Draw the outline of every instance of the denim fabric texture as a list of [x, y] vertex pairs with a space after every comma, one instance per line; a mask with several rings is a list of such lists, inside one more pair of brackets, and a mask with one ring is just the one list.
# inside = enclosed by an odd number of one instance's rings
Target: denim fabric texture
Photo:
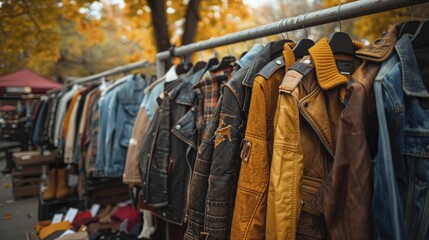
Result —
[[104, 176], [105, 162], [106, 162], [105, 157], [106, 148], [107, 128], [107, 124], [109, 116], [108, 107], [117, 89], [112, 89], [106, 94], [100, 98], [98, 102], [99, 116], [99, 122], [98, 145], [94, 166], [93, 176]]
[[374, 230], [374, 239], [428, 239], [429, 234], [429, 110], [424, 107], [429, 97], [429, 93], [424, 84], [409, 35], [405, 34], [396, 42], [395, 51], [392, 55], [382, 66], [374, 84], [379, 131], [378, 152], [373, 162], [373, 175], [374, 189], [372, 207]]
[[33, 127], [33, 134], [32, 138], [33, 144], [37, 144], [41, 143], [42, 139], [42, 134], [44, 127], [44, 121], [46, 120], [47, 110], [47, 105], [48, 105], [47, 101], [42, 101], [38, 111], [35, 123]]
[[106, 161], [105, 170], [105, 175], [111, 177], [121, 177], [124, 172], [125, 160], [128, 148], [129, 141], [131, 137], [134, 124], [141, 102], [144, 96], [144, 90], [147, 84], [145, 80], [144, 80], [138, 75], [133, 76], [131, 75], [124, 83], [117, 87], [118, 88], [109, 104], [108, 109], [109, 115], [107, 125], [106, 153], [105, 157]]

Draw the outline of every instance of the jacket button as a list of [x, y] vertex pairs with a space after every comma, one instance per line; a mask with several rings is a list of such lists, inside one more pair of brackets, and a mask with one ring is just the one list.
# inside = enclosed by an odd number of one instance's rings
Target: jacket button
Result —
[[181, 129], [181, 125], [176, 125], [175, 128], [176, 130], [180, 130]]
[[277, 60], [276, 63], [277, 64], [279, 65], [283, 63], [279, 60]]
[[308, 102], [304, 102], [304, 104], [303, 104], [306, 109], [308, 106]]
[[162, 216], [165, 217], [167, 216], [166, 212], [162, 212]]

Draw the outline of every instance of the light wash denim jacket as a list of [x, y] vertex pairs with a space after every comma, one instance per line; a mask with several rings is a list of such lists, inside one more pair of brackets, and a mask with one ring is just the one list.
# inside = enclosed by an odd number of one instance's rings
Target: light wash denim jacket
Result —
[[429, 109], [423, 107], [423, 101], [429, 101], [429, 94], [424, 84], [408, 34], [400, 38], [395, 45], [395, 51], [390, 58], [383, 63], [374, 84], [379, 130], [378, 151], [373, 163], [373, 175], [374, 189], [372, 207], [374, 230], [374, 239], [429, 239]]
[[111, 101], [108, 108], [109, 110], [109, 115], [107, 127], [107, 139], [106, 146], [111, 146], [110, 153], [106, 151], [106, 158], [105, 175], [113, 177], [122, 177], [124, 170], [125, 162], [129, 141], [131, 137], [136, 117], [141, 103], [144, 96], [144, 90], [146, 86], [146, 81], [141, 78], [140, 75], [130, 76], [130, 77], [125, 83], [120, 86], [114, 97], [115, 101]]
[[113, 89], [104, 96], [103, 103], [100, 107], [100, 128], [99, 143], [100, 143], [95, 166], [97, 175], [112, 177], [122, 177], [124, 170], [126, 155], [134, 124], [140, 105], [144, 96], [144, 90], [147, 84], [139, 75], [128, 75], [126, 81]]

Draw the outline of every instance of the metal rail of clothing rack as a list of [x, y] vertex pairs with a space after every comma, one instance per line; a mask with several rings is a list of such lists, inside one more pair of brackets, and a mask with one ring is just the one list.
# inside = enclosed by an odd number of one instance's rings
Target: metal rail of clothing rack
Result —
[[[235, 43], [246, 41], [269, 36], [281, 33], [292, 31], [339, 21], [368, 15], [423, 3], [429, 2], [429, 0], [359, 0], [354, 2], [348, 3], [317, 11], [309, 12], [293, 17], [285, 18], [275, 22], [241, 31], [225, 35], [171, 49], [170, 50], [157, 53], [156, 58], [156, 63], [157, 77], [160, 78], [165, 74], [165, 63], [172, 57], [183, 56], [195, 52]], [[168, 228], [166, 228], [166, 235], [168, 240]]]
[[[64, 84], [63, 87], [66, 87], [71, 86], [75, 84], [80, 84], [89, 82], [97, 80], [101, 80], [101, 78], [114, 75], [125, 72], [128, 72], [135, 69], [147, 67], [151, 65], [151, 63], [145, 60], [141, 61], [137, 62], [131, 63], [121, 66], [116, 67], [112, 69], [99, 73], [88, 76], [74, 80], [69, 81]], [[58, 91], [58, 89], [52, 89], [54, 90], [49, 90], [47, 93], [49, 94], [53, 92]]]
[[251, 40], [290, 31], [316, 26], [348, 19], [396, 9], [408, 6], [429, 2], [428, 0], [361, 0], [317, 11], [305, 13], [294, 17], [286, 18], [280, 20], [272, 23], [233, 33], [186, 45], [172, 49], [172, 51], [166, 51], [160, 52], [156, 55], [157, 59], [156, 66], [158, 78], [165, 74], [165, 61], [169, 60], [172, 56], [183, 56], [195, 52], [244, 41]]

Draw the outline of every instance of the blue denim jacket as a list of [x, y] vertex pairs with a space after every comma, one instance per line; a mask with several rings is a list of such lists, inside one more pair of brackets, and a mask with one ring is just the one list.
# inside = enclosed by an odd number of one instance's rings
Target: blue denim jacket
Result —
[[372, 207], [374, 228], [374, 239], [428, 239], [429, 235], [429, 110], [422, 107], [421, 101], [429, 101], [429, 94], [424, 85], [412, 46], [408, 35], [404, 35], [395, 45], [395, 51], [390, 58], [383, 63], [374, 84], [379, 130], [378, 151], [373, 163], [373, 177], [374, 187]]
[[[113, 88], [101, 98], [98, 103], [99, 115], [99, 124], [98, 145], [97, 152], [95, 160], [94, 167], [93, 176], [104, 176], [105, 162], [106, 162], [105, 155], [106, 151], [107, 127], [107, 123], [109, 116], [108, 108], [110, 101], [112, 101], [114, 95], [118, 88]], [[109, 151], [112, 147], [108, 147]]]
[[105, 168], [105, 175], [111, 177], [122, 177], [124, 170], [125, 162], [129, 141], [131, 137], [136, 117], [141, 103], [144, 96], [144, 90], [147, 84], [139, 75], [130, 75], [124, 83], [117, 87], [117, 91], [113, 93], [112, 99], [109, 103], [108, 108], [108, 114], [106, 139]]

